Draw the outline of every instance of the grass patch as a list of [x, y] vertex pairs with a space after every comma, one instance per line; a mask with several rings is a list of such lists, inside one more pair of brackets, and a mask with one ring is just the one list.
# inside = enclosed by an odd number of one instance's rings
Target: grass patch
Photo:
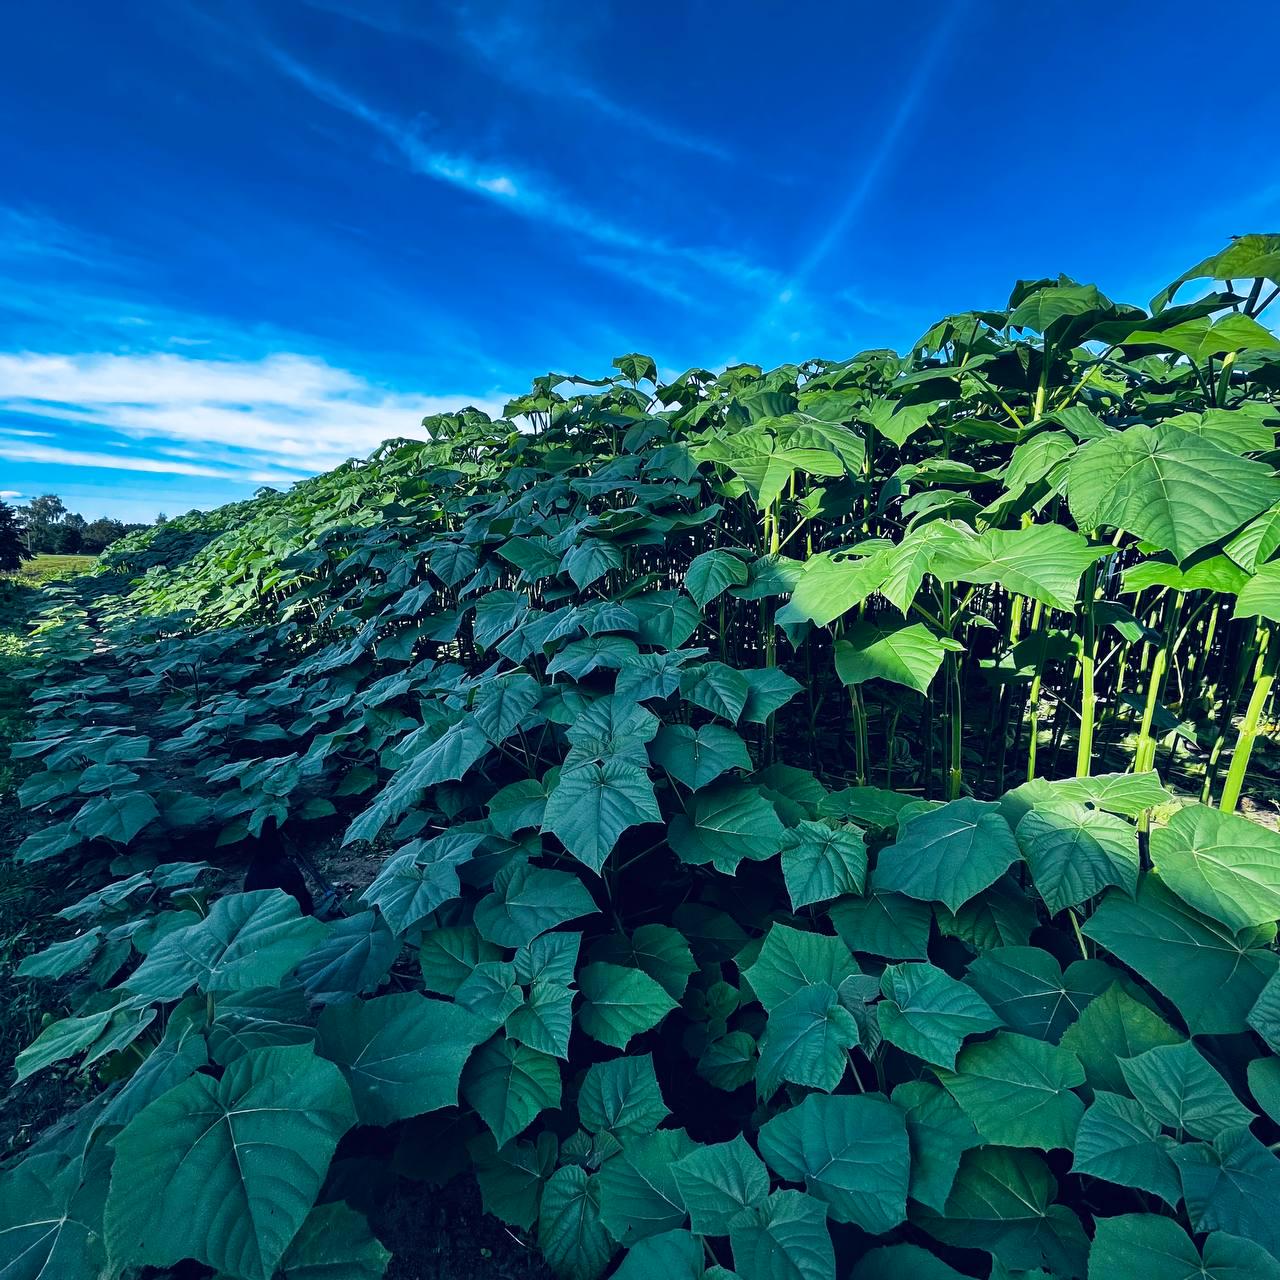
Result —
[[67, 555], [39, 554], [32, 559], [24, 562], [18, 571], [8, 574], [0, 574], [0, 580], [6, 579], [35, 584], [67, 579], [89, 571], [96, 564], [96, 557], [83, 555]]

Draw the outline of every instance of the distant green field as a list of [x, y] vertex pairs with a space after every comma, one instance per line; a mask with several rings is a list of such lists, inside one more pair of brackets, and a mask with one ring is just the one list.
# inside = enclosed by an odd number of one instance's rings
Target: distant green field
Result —
[[0, 575], [38, 583], [71, 577], [89, 570], [95, 562], [96, 557], [84, 555], [63, 555], [41, 554], [29, 561], [24, 562], [20, 570], [15, 573]]

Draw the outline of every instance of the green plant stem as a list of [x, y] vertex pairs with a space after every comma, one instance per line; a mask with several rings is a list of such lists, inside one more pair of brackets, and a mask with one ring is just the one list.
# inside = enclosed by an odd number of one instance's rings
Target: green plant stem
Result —
[[1095, 718], [1095, 697], [1094, 682], [1096, 655], [1096, 644], [1094, 610], [1097, 576], [1096, 562], [1088, 567], [1083, 592], [1082, 628], [1080, 658], [1081, 714], [1076, 765], [1076, 777], [1089, 776], [1092, 761]]
[[850, 688], [854, 727], [856, 783], [860, 786], [866, 785], [867, 777], [868, 751], [866, 713], [860, 687], [855, 685]]
[[1046, 638], [1041, 631], [1043, 604], [1037, 600], [1032, 610], [1031, 633], [1040, 637], [1036, 667], [1028, 697], [1029, 727], [1029, 739], [1027, 763], [1027, 781], [1034, 780], [1038, 745], [1039, 708], [1046, 642]]
[[1166, 675], [1173, 649], [1184, 596], [1182, 592], [1178, 592], [1166, 606], [1165, 642], [1155, 651], [1148, 680], [1147, 698], [1144, 707], [1133, 764], [1134, 773], [1148, 771], [1154, 763], [1156, 743], [1151, 731], [1155, 710], [1163, 694]]
[[1259, 628], [1258, 653], [1254, 677], [1254, 687], [1237, 736], [1219, 805], [1220, 810], [1233, 813], [1237, 806], [1264, 708], [1274, 683], [1280, 650], [1271, 645], [1271, 628], [1266, 626]]

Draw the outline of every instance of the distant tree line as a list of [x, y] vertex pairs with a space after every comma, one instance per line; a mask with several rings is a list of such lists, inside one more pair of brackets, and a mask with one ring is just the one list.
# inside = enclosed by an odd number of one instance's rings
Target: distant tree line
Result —
[[[96, 555], [128, 533], [149, 527], [142, 523], [126, 523], [106, 516], [90, 521], [80, 514], [69, 510], [61, 498], [52, 493], [32, 498], [25, 506], [13, 507], [0, 501], [0, 572], [16, 570], [21, 560], [40, 554], [75, 554]], [[156, 517], [156, 524], [166, 523], [167, 517], [162, 513]]]

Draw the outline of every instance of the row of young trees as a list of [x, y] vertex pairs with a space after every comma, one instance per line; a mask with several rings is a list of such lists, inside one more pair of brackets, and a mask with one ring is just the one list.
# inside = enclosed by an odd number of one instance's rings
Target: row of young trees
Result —
[[[126, 523], [107, 517], [89, 521], [81, 514], [69, 510], [61, 498], [51, 493], [31, 499], [25, 506], [16, 508], [0, 501], [0, 571], [14, 571], [22, 561], [38, 554], [97, 554], [126, 534], [149, 526], [139, 523]], [[164, 524], [168, 518], [160, 513], [155, 523]]]

